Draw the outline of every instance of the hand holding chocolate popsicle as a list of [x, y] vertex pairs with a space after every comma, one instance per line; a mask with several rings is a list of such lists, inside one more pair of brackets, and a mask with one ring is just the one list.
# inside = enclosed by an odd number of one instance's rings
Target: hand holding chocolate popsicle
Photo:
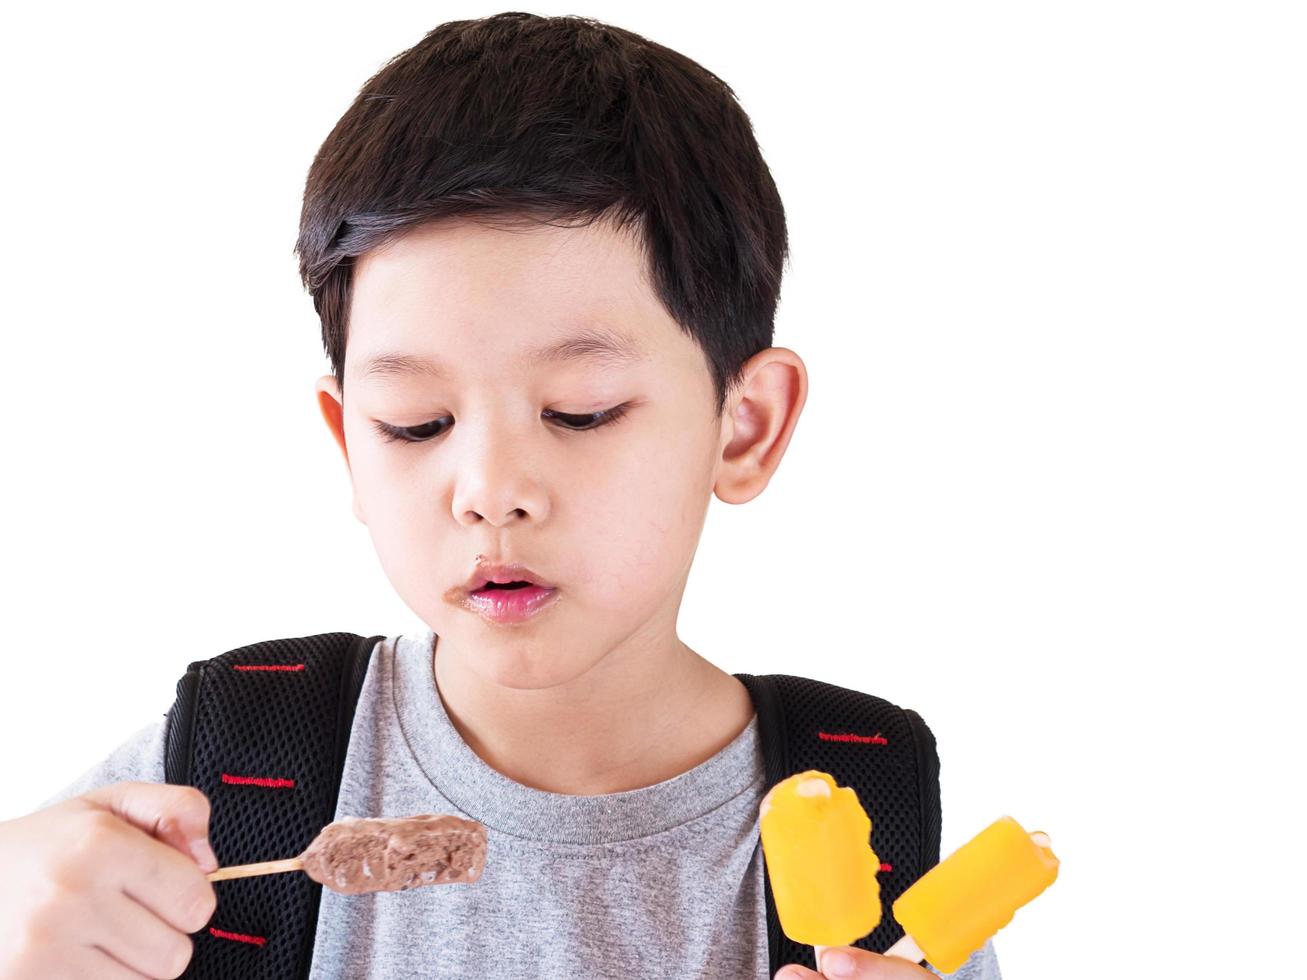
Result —
[[368, 818], [346, 817], [327, 825], [299, 857], [221, 868], [207, 875], [210, 881], [288, 871], [301, 870], [321, 884], [345, 894], [403, 890], [430, 884], [476, 882], [483, 871], [486, 853], [486, 830], [480, 822], [444, 814], [425, 814], [402, 818]]

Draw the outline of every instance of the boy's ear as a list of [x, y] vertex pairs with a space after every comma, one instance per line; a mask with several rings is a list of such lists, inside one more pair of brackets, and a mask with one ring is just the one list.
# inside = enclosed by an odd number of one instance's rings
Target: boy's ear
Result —
[[797, 353], [786, 348], [772, 347], [757, 353], [745, 364], [740, 384], [726, 400], [722, 428], [721, 453], [714, 490], [717, 497], [727, 503], [745, 503], [761, 493], [779, 466], [806, 400], [807, 390], [806, 366]]
[[[353, 486], [352, 471], [349, 467], [349, 459], [343, 423], [343, 397], [333, 374], [328, 374], [319, 378], [314, 386], [320, 411], [341, 451], [351, 476], [351, 485]], [[360, 522], [367, 524], [356, 489], [352, 494], [353, 500], [352, 504], [353, 512]]]

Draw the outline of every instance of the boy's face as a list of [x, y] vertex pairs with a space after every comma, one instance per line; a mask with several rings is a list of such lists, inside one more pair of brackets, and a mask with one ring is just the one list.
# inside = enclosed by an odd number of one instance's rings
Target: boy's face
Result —
[[[363, 257], [355, 267], [343, 409], [331, 374], [318, 380], [320, 406], [346, 456], [354, 492], [354, 512], [368, 527], [385, 573], [405, 603], [441, 638], [441, 647], [488, 681], [517, 688], [545, 688], [579, 677], [619, 647], [633, 658], [675, 643], [675, 622], [683, 588], [734, 426], [731, 399], [722, 420], [713, 420], [713, 386], [704, 355], [656, 302], [635, 240], [601, 222], [579, 228], [490, 229], [465, 220], [422, 225], [391, 246]], [[494, 624], [456, 603], [448, 594], [476, 571], [478, 555], [490, 562], [523, 562], [556, 588], [555, 600], [524, 624]], [[593, 357], [536, 362], [528, 352], [586, 330], [608, 331], [641, 354], [628, 361]], [[382, 352], [441, 361], [446, 377], [423, 373], [367, 374], [367, 365]], [[552, 415], [587, 416], [625, 405], [623, 418], [587, 431], [567, 431], [588, 421]], [[387, 441], [378, 424], [415, 428], [419, 442]], [[793, 428], [781, 412], [781, 449]]]

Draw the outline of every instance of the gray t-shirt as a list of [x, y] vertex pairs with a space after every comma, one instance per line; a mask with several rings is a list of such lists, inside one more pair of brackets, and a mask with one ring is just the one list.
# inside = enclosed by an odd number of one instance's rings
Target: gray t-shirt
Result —
[[[449, 813], [481, 821], [488, 829], [485, 871], [478, 882], [354, 896], [323, 890], [310, 980], [425, 978], [653, 977], [770, 980], [758, 808], [766, 789], [756, 718], [714, 757], [667, 781], [621, 793], [579, 796], [540, 791], [507, 778], [476, 755], [451, 723], [437, 689], [432, 662], [434, 634], [388, 637], [375, 650], [362, 690], [347, 753], [336, 817]], [[144, 728], [43, 806], [123, 779], [163, 782], [163, 718]], [[1002, 980], [991, 940], [952, 975], [960, 980]], [[222, 930], [220, 911], [209, 925]]]

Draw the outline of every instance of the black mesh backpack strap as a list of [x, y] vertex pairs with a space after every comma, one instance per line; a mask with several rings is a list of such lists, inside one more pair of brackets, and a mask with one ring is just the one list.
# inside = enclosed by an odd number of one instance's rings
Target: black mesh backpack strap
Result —
[[[941, 822], [938, 757], [934, 737], [919, 715], [876, 696], [801, 677], [779, 674], [761, 675], [735, 674], [748, 688], [756, 707], [768, 788], [798, 772], [814, 769], [829, 773], [840, 786], [852, 786], [872, 822], [871, 846], [882, 863], [878, 876], [883, 908], [881, 923], [853, 946], [882, 953], [904, 934], [889, 910], [899, 895], [939, 861]], [[793, 942], [780, 928], [769, 875], [764, 871], [771, 976], [784, 964], [797, 963], [816, 970], [813, 947]]]
[[[355, 708], [374, 646], [383, 637], [337, 632], [254, 643], [190, 665], [177, 687], [177, 698], [166, 718], [165, 782], [197, 786], [211, 800], [210, 839], [221, 867], [298, 856], [334, 816]], [[303, 873], [282, 873], [214, 882], [218, 905], [207, 927], [194, 935], [194, 955], [183, 977], [210, 980], [239, 977], [254, 980], [302, 980], [308, 976], [322, 887]]]

